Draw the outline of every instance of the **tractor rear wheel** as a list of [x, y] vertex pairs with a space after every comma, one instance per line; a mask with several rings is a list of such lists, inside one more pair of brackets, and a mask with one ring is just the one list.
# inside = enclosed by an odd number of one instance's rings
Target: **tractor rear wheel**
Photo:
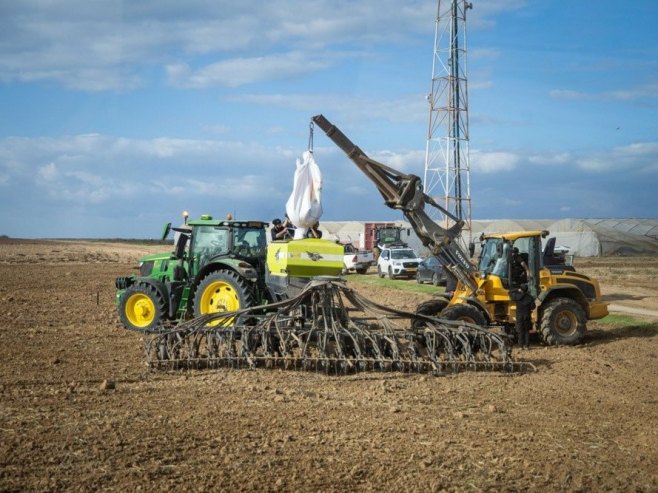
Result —
[[484, 327], [488, 326], [486, 317], [480, 309], [472, 305], [464, 304], [456, 304], [444, 309], [441, 314], [441, 318], [448, 320], [461, 321], [480, 326], [480, 327]]
[[139, 284], [128, 287], [121, 296], [119, 304], [119, 311], [120, 319], [125, 328], [132, 330], [147, 330], [155, 328], [160, 322], [165, 313], [165, 303], [163, 298], [159, 291], [153, 286], [149, 284]]
[[558, 298], [549, 302], [547, 306], [542, 310], [540, 332], [543, 342], [548, 345], [572, 345], [579, 344], [583, 339], [585, 335], [586, 325], [586, 316], [582, 307], [575, 301], [569, 298]]
[[[194, 299], [194, 316], [198, 317], [202, 315], [221, 312], [228, 312], [240, 310], [254, 305], [254, 297], [246, 281], [237, 274], [231, 271], [225, 270], [212, 272], [205, 276], [198, 285]], [[213, 326], [223, 321], [221, 319], [214, 322]]]

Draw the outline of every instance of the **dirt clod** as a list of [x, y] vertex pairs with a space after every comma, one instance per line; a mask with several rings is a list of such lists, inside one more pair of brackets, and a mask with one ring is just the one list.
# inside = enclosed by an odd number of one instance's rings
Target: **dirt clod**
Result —
[[[11, 308], [0, 315], [0, 491], [164, 491], [409, 491], [658, 491], [658, 380], [655, 375], [658, 350], [658, 318], [618, 316], [605, 322], [590, 322], [585, 345], [543, 348], [533, 335], [530, 351], [514, 353], [536, 365], [538, 372], [512, 376], [475, 372], [446, 377], [378, 372], [336, 377], [313, 372], [232, 370], [163, 372], [145, 370], [142, 337], [119, 327], [114, 298], [114, 278], [132, 273], [139, 257], [164, 248], [125, 243], [14, 240], [0, 239], [0, 292]], [[578, 270], [599, 277], [605, 299], [627, 309], [658, 310], [658, 259], [577, 259]], [[432, 296], [353, 283], [348, 275], [348, 284], [369, 299], [399, 309], [411, 309]]]

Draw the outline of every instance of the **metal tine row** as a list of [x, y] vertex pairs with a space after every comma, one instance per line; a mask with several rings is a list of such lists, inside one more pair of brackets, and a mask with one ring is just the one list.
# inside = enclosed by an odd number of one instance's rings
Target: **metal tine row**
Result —
[[[362, 371], [398, 371], [443, 374], [466, 370], [515, 372], [533, 370], [532, 364], [512, 361], [510, 344], [505, 337], [474, 325], [440, 319], [389, 308], [367, 299], [346, 286], [343, 280], [313, 280], [297, 297], [275, 303], [249, 308], [235, 312], [209, 314], [172, 326], [162, 326], [145, 334], [145, 352], [149, 366], [164, 369], [229, 367], [238, 369], [263, 367], [317, 371], [333, 374], [344, 374]], [[423, 322], [414, 326], [413, 321]]]

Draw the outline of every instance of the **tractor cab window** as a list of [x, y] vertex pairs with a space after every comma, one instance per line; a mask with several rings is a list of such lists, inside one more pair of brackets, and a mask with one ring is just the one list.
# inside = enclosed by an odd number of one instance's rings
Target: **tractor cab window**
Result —
[[235, 230], [234, 235], [234, 246], [236, 254], [248, 257], [265, 256], [267, 244], [266, 230], [262, 228], [240, 228]]
[[220, 255], [228, 253], [228, 230], [224, 228], [217, 228], [213, 226], [197, 226], [194, 231], [193, 237], [192, 250], [195, 254], [199, 256], [200, 264], [203, 265], [207, 259]]

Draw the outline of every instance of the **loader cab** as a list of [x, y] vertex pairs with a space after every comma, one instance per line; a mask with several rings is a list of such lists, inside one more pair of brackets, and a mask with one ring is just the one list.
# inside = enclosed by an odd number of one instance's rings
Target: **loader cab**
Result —
[[526, 262], [532, 275], [532, 279], [528, 281], [529, 290], [535, 298], [539, 293], [539, 272], [541, 268], [541, 242], [542, 232], [520, 232], [516, 233], [497, 234], [487, 235], [481, 238], [482, 246], [478, 269], [481, 277], [495, 276], [500, 279], [500, 283], [504, 289], [509, 290], [515, 288], [520, 284], [513, 265], [513, 253], [517, 248], [519, 257]]

